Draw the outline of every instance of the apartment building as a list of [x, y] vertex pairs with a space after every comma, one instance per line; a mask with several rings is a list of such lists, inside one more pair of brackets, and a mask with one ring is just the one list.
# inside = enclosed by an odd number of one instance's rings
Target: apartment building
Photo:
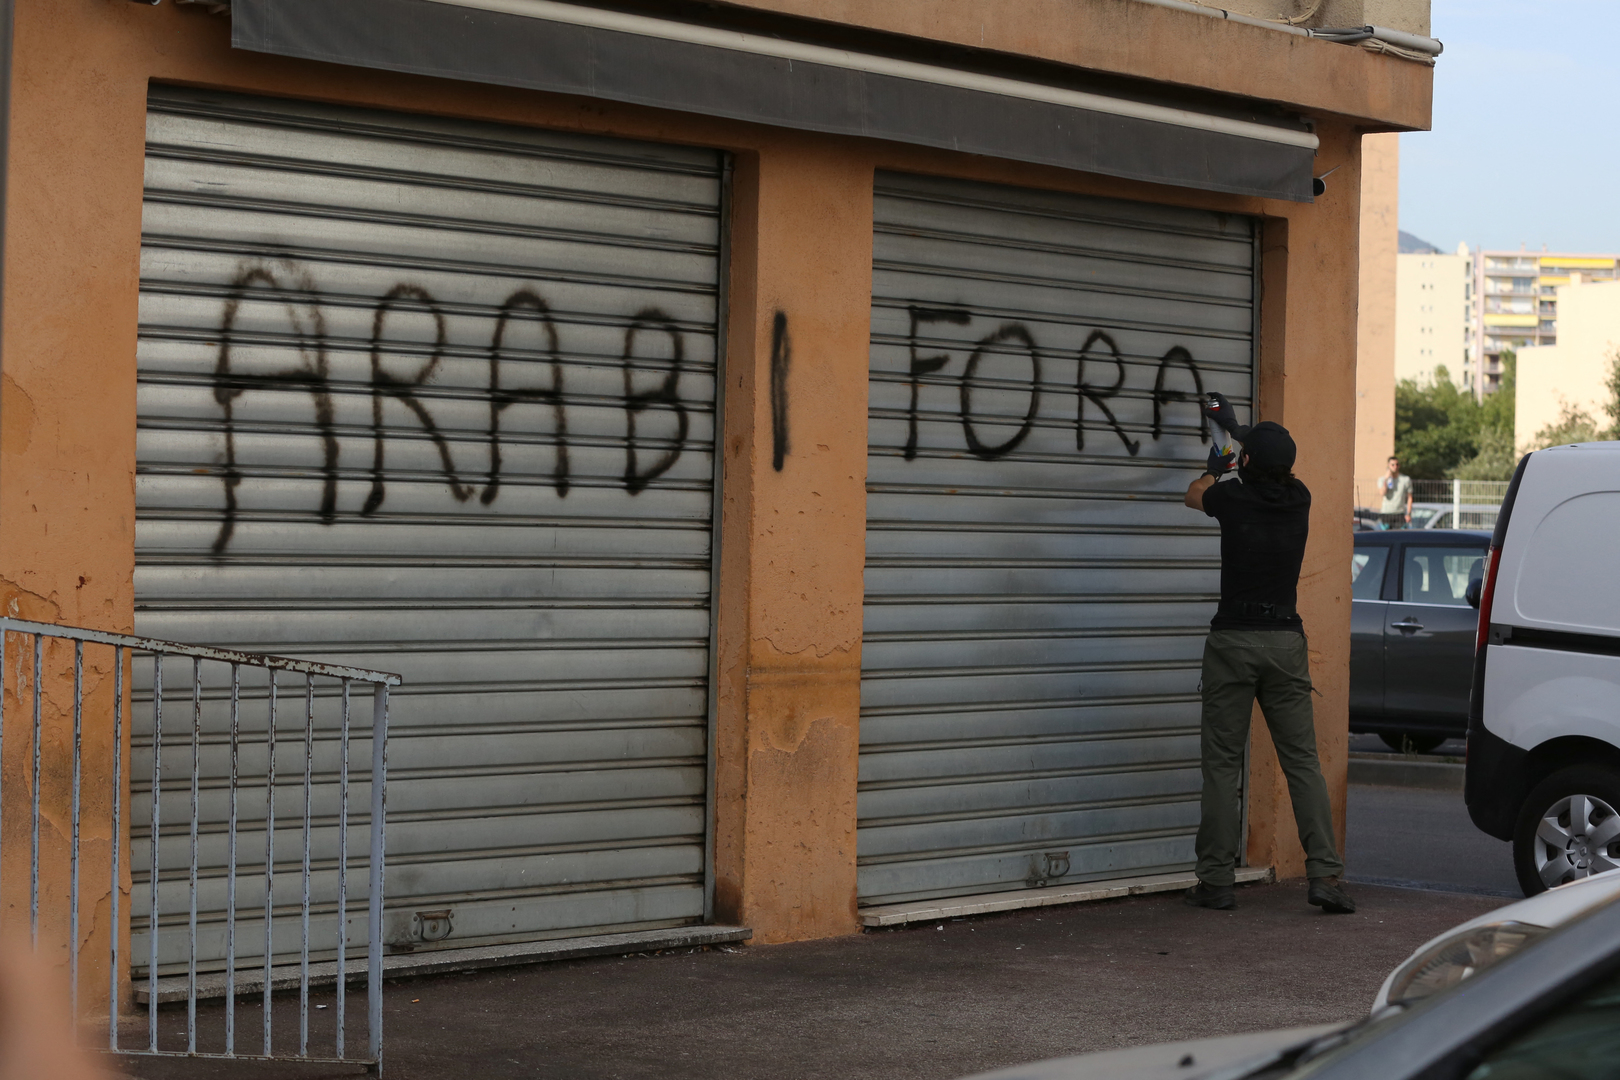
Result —
[[1481, 251], [1474, 270], [1474, 293], [1479, 298], [1470, 347], [1478, 394], [1493, 392], [1501, 383], [1501, 356], [1504, 351], [1557, 344], [1558, 288], [1574, 280], [1597, 281], [1615, 280], [1619, 261], [1615, 255]]
[[1556, 286], [1556, 300], [1563, 328], [1556, 344], [1529, 346], [1519, 352], [1515, 407], [1515, 440], [1520, 449], [1528, 446], [1544, 428], [1559, 423], [1566, 412], [1575, 410], [1591, 418], [1602, 431], [1614, 421], [1606, 410], [1612, 398], [1607, 383], [1611, 365], [1620, 351], [1620, 280], [1585, 281], [1578, 271], [1569, 284]]
[[1474, 313], [1473, 256], [1465, 243], [1459, 244], [1454, 254], [1444, 254], [1429, 245], [1403, 243], [1403, 250], [1396, 258], [1395, 379], [1426, 379], [1441, 365], [1459, 386], [1472, 387], [1476, 385], [1477, 365], [1469, 347]]

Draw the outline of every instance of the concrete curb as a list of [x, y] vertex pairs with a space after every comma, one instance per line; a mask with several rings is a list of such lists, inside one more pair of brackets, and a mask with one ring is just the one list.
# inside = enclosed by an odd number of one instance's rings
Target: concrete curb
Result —
[[1464, 786], [1465, 766], [1457, 761], [1444, 759], [1424, 759], [1398, 754], [1365, 754], [1351, 753], [1348, 763], [1348, 779], [1351, 784], [1378, 786], [1389, 786], [1462, 793]]
[[[862, 909], [859, 914], [861, 924], [868, 928], [888, 927], [920, 922], [1022, 909], [1120, 898], [1131, 896], [1182, 890], [1195, 884], [1197, 879], [1191, 871], [1093, 882], [1071, 886], [1019, 890], [913, 903], [876, 906]], [[1240, 867], [1235, 875], [1237, 884], [1273, 881], [1272, 868]]]
[[[389, 955], [383, 958], [383, 979], [388, 980], [591, 957], [623, 955], [675, 948], [686, 948], [749, 940], [752, 929], [731, 926], [705, 925], [629, 933]], [[189, 1000], [187, 977], [160, 977], [157, 982], [159, 1005]], [[199, 1000], [226, 997], [225, 975], [221, 972], [198, 974], [196, 995]], [[263, 993], [263, 967], [238, 970], [234, 988], [238, 996]], [[299, 968], [295, 965], [281, 965], [271, 968], [271, 992], [299, 989]], [[337, 980], [336, 963], [328, 962], [309, 964], [310, 986], [334, 985]], [[363, 958], [346, 962], [346, 984], [364, 982], [367, 972], [367, 961]], [[136, 1003], [144, 1006], [148, 1000], [148, 983], [142, 978], [133, 987]]]

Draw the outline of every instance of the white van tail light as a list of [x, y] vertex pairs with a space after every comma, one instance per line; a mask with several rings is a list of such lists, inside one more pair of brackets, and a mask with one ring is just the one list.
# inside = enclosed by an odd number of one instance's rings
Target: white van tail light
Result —
[[1501, 555], [1501, 548], [1493, 545], [1489, 550], [1487, 565], [1480, 597], [1476, 638], [1476, 653], [1485, 648], [1490, 622], [1490, 616]]

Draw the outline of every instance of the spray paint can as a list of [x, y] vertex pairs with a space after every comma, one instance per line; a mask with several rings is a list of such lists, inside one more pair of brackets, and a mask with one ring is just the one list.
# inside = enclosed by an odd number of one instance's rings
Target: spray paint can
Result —
[[[1223, 425], [1217, 422], [1215, 426], [1215, 437], [1221, 456], [1231, 455], [1235, 467], [1238, 454], [1242, 453], [1242, 446]], [[1212, 394], [1207, 399], [1209, 408], [1213, 408], [1222, 403], [1220, 398]]]

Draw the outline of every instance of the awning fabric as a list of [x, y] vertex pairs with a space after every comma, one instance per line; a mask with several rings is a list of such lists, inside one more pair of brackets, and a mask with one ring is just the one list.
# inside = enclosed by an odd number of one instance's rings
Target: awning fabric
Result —
[[315, 60], [592, 97], [797, 129], [884, 139], [1191, 188], [1310, 202], [1315, 137], [1301, 127], [1219, 116], [813, 45], [546, 0], [232, 0], [232, 41], [236, 48]]

